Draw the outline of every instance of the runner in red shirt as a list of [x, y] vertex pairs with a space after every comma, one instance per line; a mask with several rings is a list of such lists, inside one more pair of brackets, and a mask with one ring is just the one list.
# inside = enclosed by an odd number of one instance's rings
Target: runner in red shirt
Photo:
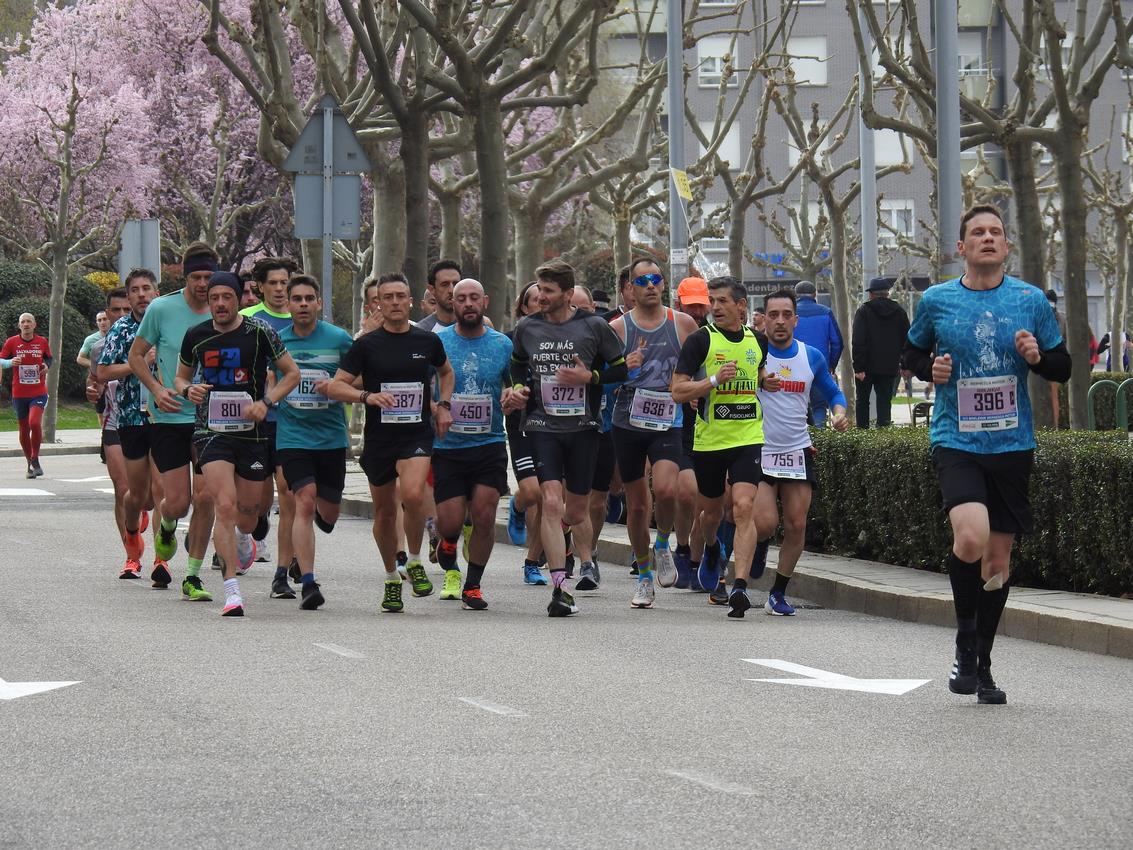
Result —
[[42, 436], [41, 421], [48, 399], [46, 376], [53, 359], [47, 339], [35, 334], [36, 318], [30, 313], [22, 313], [18, 321], [20, 334], [8, 338], [0, 349], [0, 367], [13, 369], [12, 402], [19, 425], [19, 440], [28, 463], [27, 478], [32, 479], [44, 474], [38, 460]]

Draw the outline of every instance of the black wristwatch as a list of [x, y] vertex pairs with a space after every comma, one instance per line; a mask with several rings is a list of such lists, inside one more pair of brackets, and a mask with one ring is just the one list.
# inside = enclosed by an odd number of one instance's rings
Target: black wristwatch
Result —
[[436, 402], [438, 407], [443, 407], [447, 409], [451, 412], [451, 402], [447, 400], [440, 400]]

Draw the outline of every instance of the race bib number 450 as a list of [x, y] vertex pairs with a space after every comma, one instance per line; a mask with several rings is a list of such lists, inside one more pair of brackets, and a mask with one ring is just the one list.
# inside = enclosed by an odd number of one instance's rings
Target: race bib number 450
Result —
[[468, 434], [484, 434], [489, 432], [493, 410], [492, 399], [488, 394], [454, 393], [451, 400], [452, 423], [449, 429], [455, 433]]
[[583, 416], [586, 411], [586, 386], [560, 383], [552, 376], [542, 376], [540, 384], [542, 405], [549, 416]]
[[394, 401], [394, 407], [387, 409], [382, 407], [380, 419], [381, 423], [421, 423], [424, 395], [424, 386], [422, 382], [393, 382], [380, 384], [380, 392], [392, 394]]
[[1013, 376], [994, 376], [962, 379], [957, 382], [957, 396], [959, 427], [960, 432], [972, 432], [1013, 429], [1018, 427], [1019, 421], [1017, 402], [1017, 378]]

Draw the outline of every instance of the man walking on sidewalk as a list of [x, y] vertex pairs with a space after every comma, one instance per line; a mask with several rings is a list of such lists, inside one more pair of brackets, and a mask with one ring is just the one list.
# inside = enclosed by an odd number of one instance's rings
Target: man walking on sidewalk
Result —
[[877, 428], [884, 428], [891, 424], [891, 404], [900, 367], [900, 356], [909, 327], [908, 317], [901, 305], [889, 298], [890, 279], [878, 277], [871, 280], [867, 290], [869, 300], [859, 307], [854, 318], [852, 332], [851, 353], [857, 388], [856, 407], [856, 423], [858, 428], [868, 429], [871, 389], [876, 400]]

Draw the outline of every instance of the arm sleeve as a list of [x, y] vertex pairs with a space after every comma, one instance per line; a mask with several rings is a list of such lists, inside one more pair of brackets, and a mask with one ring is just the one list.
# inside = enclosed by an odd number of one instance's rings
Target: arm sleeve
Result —
[[677, 364], [674, 372], [694, 377], [703, 365], [709, 349], [709, 343], [708, 332], [702, 328], [687, 337], [679, 355]]
[[825, 359], [819, 351], [811, 346], [805, 346], [811, 368], [814, 375], [813, 382], [829, 406], [838, 405], [847, 408], [847, 401], [844, 394], [835, 382]]
[[11, 359], [0, 358], [0, 368], [11, 368], [12, 364]]
[[49, 368], [53, 365], [53, 357], [49, 351], [45, 351], [42, 358], [45, 365]]
[[596, 323], [602, 326], [598, 330], [598, 352], [600, 359], [613, 366], [620, 362], [624, 363], [625, 347], [618, 335], [609, 324], [599, 318]]
[[598, 374], [598, 384], [604, 385], [624, 382], [628, 377], [628, 368], [623, 357], [617, 363], [609, 364], [606, 368], [597, 370]]
[[1063, 341], [1051, 349], [1042, 350], [1039, 362], [1029, 368], [1038, 375], [1048, 381], [1063, 383], [1071, 377], [1072, 359]]
[[755, 333], [756, 339], [761, 349], [761, 358], [757, 366], [757, 369], [762, 369], [765, 367], [767, 356], [769, 349], [769, 342], [765, 334], [759, 333]]
[[523, 341], [525, 327], [522, 320], [514, 330], [512, 337], [513, 348], [510, 363], [511, 384], [527, 384], [529, 376], [529, 358], [524, 346]]

